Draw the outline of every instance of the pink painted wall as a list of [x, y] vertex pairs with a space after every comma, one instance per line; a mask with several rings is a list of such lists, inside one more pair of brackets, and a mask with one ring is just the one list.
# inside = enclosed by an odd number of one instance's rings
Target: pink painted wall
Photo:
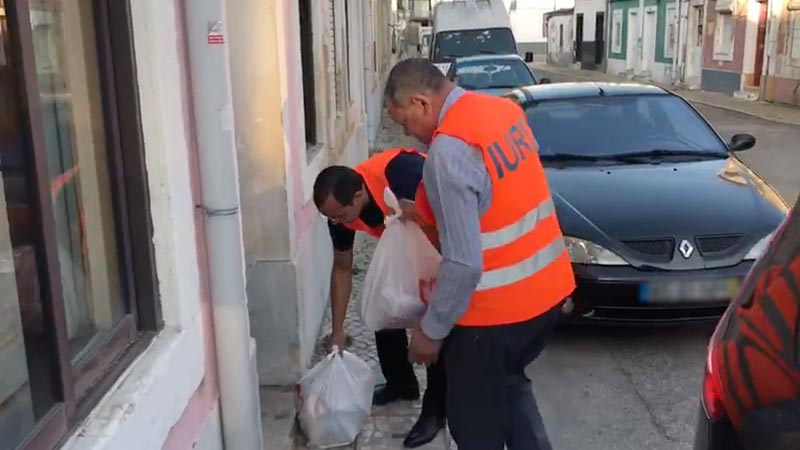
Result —
[[746, 11], [742, 14], [737, 15], [736, 20], [734, 55], [732, 61], [718, 61], [714, 59], [714, 32], [716, 25], [717, 12], [715, 10], [716, 0], [709, 0], [707, 4], [706, 34], [704, 42], [703, 57], [703, 65], [704, 69], [741, 73], [743, 69], [743, 63], [745, 42], [745, 38], [747, 23]]

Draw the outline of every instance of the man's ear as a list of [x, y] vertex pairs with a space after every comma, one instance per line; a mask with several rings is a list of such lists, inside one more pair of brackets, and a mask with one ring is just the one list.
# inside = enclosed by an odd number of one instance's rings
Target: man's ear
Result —
[[424, 110], [428, 109], [430, 106], [430, 101], [428, 97], [421, 93], [417, 93], [410, 96], [409, 100], [411, 104], [414, 104], [420, 107]]

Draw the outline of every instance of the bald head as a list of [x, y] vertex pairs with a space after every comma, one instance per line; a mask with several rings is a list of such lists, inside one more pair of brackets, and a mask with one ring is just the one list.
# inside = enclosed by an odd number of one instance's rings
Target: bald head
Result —
[[390, 72], [385, 89], [385, 98], [398, 106], [406, 106], [410, 96], [416, 93], [435, 93], [440, 91], [449, 84], [446, 78], [437, 67], [427, 60], [422, 58], [411, 58], [399, 62], [394, 66]]
[[445, 101], [454, 86], [434, 65], [427, 60], [419, 58], [413, 58], [401, 61], [394, 66], [389, 75], [385, 90], [386, 107], [393, 120], [404, 128], [406, 134], [414, 136], [424, 143], [429, 144], [435, 131], [438, 126], [439, 116]]

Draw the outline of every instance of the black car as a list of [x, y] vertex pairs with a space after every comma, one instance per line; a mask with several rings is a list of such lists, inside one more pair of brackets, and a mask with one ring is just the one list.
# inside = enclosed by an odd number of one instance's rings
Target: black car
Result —
[[778, 231], [766, 252], [754, 266], [739, 293], [720, 321], [710, 341], [702, 388], [702, 403], [696, 434], [695, 450], [797, 450], [800, 446], [800, 204], [796, 203], [793, 211]]
[[745, 134], [735, 136], [728, 144], [686, 100], [661, 88], [643, 85], [586, 82], [538, 85], [517, 89], [506, 95], [522, 107], [536, 139], [576, 276], [577, 288], [565, 304], [563, 321], [607, 323], [662, 323], [719, 319], [755, 260], [761, 255], [789, 207], [771, 187], [734, 154], [754, 147], [755, 138]]

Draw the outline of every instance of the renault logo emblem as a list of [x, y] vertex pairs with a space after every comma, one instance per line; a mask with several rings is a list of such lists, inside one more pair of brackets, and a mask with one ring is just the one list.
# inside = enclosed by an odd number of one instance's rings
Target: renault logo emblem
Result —
[[685, 259], [689, 259], [693, 253], [694, 251], [694, 247], [686, 240], [682, 240], [678, 248], [680, 252]]

